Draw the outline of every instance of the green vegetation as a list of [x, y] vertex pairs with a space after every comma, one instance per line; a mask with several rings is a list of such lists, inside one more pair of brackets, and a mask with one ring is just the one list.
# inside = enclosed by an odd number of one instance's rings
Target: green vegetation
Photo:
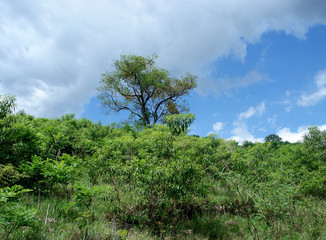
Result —
[[127, 124], [102, 126], [85, 119], [77, 120], [72, 114], [51, 120], [18, 113], [14, 115], [8, 115], [0, 120], [1, 139], [0, 192], [0, 235], [2, 239], [157, 239], [161, 238], [202, 239], [324, 239], [326, 235], [325, 223], [326, 171], [326, 132], [314, 127], [309, 129], [302, 143], [293, 144], [282, 141], [279, 137], [272, 135], [263, 143], [253, 143], [240, 146], [234, 141], [221, 139], [214, 135], [206, 137], [188, 136], [185, 131], [194, 119], [194, 115], [172, 116], [165, 118], [168, 126], [159, 125], [137, 130]]
[[5, 95], [1, 96], [0, 94], [0, 120], [9, 114], [11, 114], [15, 109], [15, 97], [11, 95]]
[[102, 74], [101, 86], [97, 89], [101, 92], [99, 96], [103, 106], [109, 111], [119, 112], [122, 111], [129, 111], [131, 120], [135, 118], [137, 123], [146, 126], [150, 124], [154, 125], [162, 120], [166, 115], [183, 113], [188, 111], [185, 102], [180, 100], [183, 96], [188, 94], [188, 92], [197, 86], [197, 76], [187, 74], [180, 79], [171, 77], [168, 71], [155, 66], [156, 54], [151, 57], [146, 57], [131, 55], [122, 55], [120, 60], [116, 60], [114, 66], [116, 70], [110, 73]]
[[196, 117], [192, 114], [168, 115], [162, 119], [167, 125], [148, 125], [140, 130], [127, 124], [114, 124], [103, 126], [85, 119], [77, 120], [72, 113], [56, 119], [36, 118], [23, 112], [13, 114], [14, 100], [1, 100], [0, 135], [0, 239], [203, 239], [326, 239], [326, 132], [312, 126], [301, 143], [287, 143], [275, 134], [268, 135], [264, 143], [245, 142], [241, 147], [236, 142], [219, 138], [215, 135], [200, 137], [187, 135], [187, 130]]

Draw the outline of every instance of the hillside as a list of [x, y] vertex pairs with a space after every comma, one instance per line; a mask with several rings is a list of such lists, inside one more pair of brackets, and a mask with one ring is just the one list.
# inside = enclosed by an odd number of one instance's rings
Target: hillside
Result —
[[247, 142], [240, 147], [237, 142], [223, 139], [214, 134], [206, 137], [190, 136], [184, 133], [175, 136], [166, 125], [157, 125], [141, 129], [136, 129], [127, 124], [113, 124], [105, 126], [86, 119], [77, 120], [72, 113], [57, 119], [36, 118], [23, 112], [0, 119], [0, 227], [0, 239], [178, 239], [326, 239], [326, 208], [325, 204], [326, 190], [326, 132], [312, 127], [300, 143], [287, 143], [276, 137], [270, 137], [263, 143], [253, 143]]

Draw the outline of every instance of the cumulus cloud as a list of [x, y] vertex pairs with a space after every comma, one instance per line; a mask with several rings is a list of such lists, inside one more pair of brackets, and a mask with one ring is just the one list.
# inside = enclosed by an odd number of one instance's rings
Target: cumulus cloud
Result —
[[[277, 135], [281, 137], [283, 141], [287, 141], [293, 143], [298, 142], [303, 140], [303, 136], [308, 132], [308, 128], [306, 126], [302, 126], [298, 128], [296, 132], [292, 132], [289, 128], [285, 128], [281, 129], [277, 132]], [[320, 125], [322, 126], [317, 126], [321, 131], [326, 130], [326, 125]]]
[[307, 131], [307, 128], [305, 127], [299, 127], [297, 131], [295, 132], [290, 132], [292, 131], [288, 128], [286, 128], [280, 129], [277, 133], [277, 135], [281, 137], [283, 141], [287, 141], [292, 143], [297, 142], [302, 140], [304, 135]]
[[246, 120], [256, 115], [260, 116], [264, 113], [266, 109], [264, 101], [257, 106], [255, 107], [251, 106], [247, 111], [240, 113], [237, 120], [232, 123], [234, 127], [231, 132], [234, 135], [230, 138], [233, 139], [241, 144], [246, 140], [248, 141], [257, 142], [261, 142], [264, 140], [261, 138], [255, 138], [254, 136], [249, 130], [247, 126]]
[[310, 94], [304, 93], [306, 94], [302, 94], [300, 99], [297, 101], [298, 105], [303, 106], [311, 106], [315, 105], [321, 101], [322, 100], [326, 98], [326, 69], [317, 73], [314, 79], [314, 82], [317, 88], [318, 89], [314, 92]]
[[223, 129], [223, 122], [217, 122], [213, 124], [213, 128], [214, 132], [218, 133], [220, 131]]
[[209, 135], [210, 134], [217, 134], [223, 129], [224, 125], [224, 123], [222, 122], [215, 122], [213, 125], [213, 131], [211, 131], [207, 134]]
[[210, 76], [204, 69], [214, 60], [230, 54], [240, 59], [245, 60], [247, 44], [257, 42], [264, 33], [270, 31], [284, 31], [303, 39], [310, 26], [326, 23], [326, 2], [322, 0], [271, 0], [267, 1], [255, 0], [239, 1], [235, 0], [223, 1], [207, 0], [177, 1], [123, 0], [119, 1], [107, 0], [95, 0], [91, 2], [86, 0], [56, 1], [20, 0], [10, 1], [0, 0], [0, 67], [1, 87], [5, 92], [16, 94], [20, 107], [37, 116], [51, 117], [68, 112], [82, 112], [84, 104], [96, 93], [95, 88], [99, 81], [101, 73], [112, 70], [112, 60], [118, 58], [120, 54], [132, 54], [149, 55], [155, 52], [160, 56], [159, 65], [168, 69], [175, 74], [180, 74], [188, 71], [200, 75], [200, 92], [218, 91], [251, 84], [265, 78], [262, 74], [254, 71], [236, 79], [225, 79], [204, 81], [201, 76]]
[[262, 142], [265, 140], [262, 138], [255, 138], [254, 136], [249, 130], [245, 122], [236, 121], [232, 124], [236, 127], [232, 130], [232, 134], [234, 134], [235, 135], [230, 138], [240, 143], [241, 144], [245, 141], [258, 142]]
[[266, 109], [265, 104], [263, 101], [261, 104], [260, 104], [256, 107], [251, 106], [246, 112], [243, 112], [239, 114], [238, 120], [247, 119], [255, 115], [255, 114], [259, 114], [257, 115], [261, 116], [265, 110]]

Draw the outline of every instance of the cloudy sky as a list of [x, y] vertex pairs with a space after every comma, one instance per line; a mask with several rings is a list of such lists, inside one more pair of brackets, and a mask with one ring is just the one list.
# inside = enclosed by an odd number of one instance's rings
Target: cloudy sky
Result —
[[113, 70], [113, 61], [123, 54], [134, 54], [146, 56], [156, 53], [159, 57], [157, 61], [159, 66], [168, 69], [175, 77], [187, 72], [199, 75], [198, 87], [187, 99], [196, 118], [191, 133], [203, 136], [213, 133], [225, 138], [232, 138], [238, 141], [262, 141], [267, 135], [274, 133], [291, 142], [299, 141], [308, 126], [318, 126], [322, 129], [326, 129], [326, 0], [230, 0], [226, 1], [210, 0], [121, 0], [117, 1], [109, 0], [0, 0], [0, 94], [6, 93], [15, 94], [17, 98], [18, 108], [38, 117], [56, 117], [69, 113], [75, 113], [77, 117], [84, 117], [105, 123], [126, 119], [126, 114], [108, 116], [104, 115], [96, 96], [96, 90], [102, 73]]

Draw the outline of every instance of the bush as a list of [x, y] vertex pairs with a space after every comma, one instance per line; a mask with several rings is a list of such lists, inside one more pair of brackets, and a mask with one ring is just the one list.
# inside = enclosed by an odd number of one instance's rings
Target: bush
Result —
[[[194, 203], [196, 206], [196, 200], [206, 196], [208, 187], [204, 180], [204, 170], [187, 158], [183, 159], [175, 159], [168, 161], [162, 161], [154, 158], [148, 159], [135, 159], [129, 162], [130, 166], [125, 174], [129, 174], [130, 183], [133, 187], [139, 197], [136, 208], [140, 209], [135, 216], [129, 216], [138, 219], [143, 219], [143, 223], [152, 227], [157, 231], [170, 227], [174, 228], [177, 222], [183, 218], [192, 217], [195, 213], [197, 207], [193, 208]], [[138, 213], [145, 215], [145, 218], [139, 218]]]
[[34, 128], [23, 121], [17, 116], [9, 116], [3, 119], [0, 119], [0, 158], [3, 164], [12, 164], [13, 166], [17, 166], [23, 163], [30, 161], [32, 156], [39, 153], [39, 139]]
[[10, 164], [6, 165], [4, 165], [0, 164], [0, 187], [12, 186], [13, 185], [17, 183], [20, 179], [24, 177], [24, 175], [20, 173], [17, 169]]
[[15, 185], [10, 188], [8, 187], [0, 188], [0, 224], [4, 230], [4, 239], [9, 239], [10, 236], [21, 227], [34, 227], [38, 221], [36, 218], [37, 210], [32, 208], [28, 208], [24, 205], [17, 203], [18, 199], [18, 196], [24, 193], [31, 191], [32, 190], [24, 189], [19, 185]]

